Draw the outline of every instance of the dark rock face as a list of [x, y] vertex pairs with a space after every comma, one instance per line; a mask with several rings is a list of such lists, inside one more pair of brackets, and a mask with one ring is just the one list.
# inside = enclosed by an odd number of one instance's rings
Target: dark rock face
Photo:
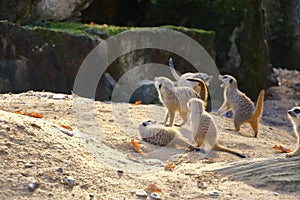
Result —
[[300, 0], [264, 0], [264, 4], [266, 16], [266, 27], [267, 39], [270, 51], [270, 60], [272, 65], [276, 67], [280, 67], [299, 70], [300, 68], [300, 9]]
[[25, 24], [31, 21], [40, 20], [47, 20], [70, 21], [80, 21], [81, 11], [85, 9], [93, 0], [2, 0], [0, 3], [0, 20], [7, 20], [13, 22], [17, 24]]
[[33, 30], [4, 22], [0, 22], [0, 92], [9, 92], [7, 91], [18, 92], [25, 91], [30, 89], [37, 90], [48, 90], [58, 92], [70, 93], [72, 89], [74, 80], [76, 76], [79, 67], [86, 56], [98, 43], [85, 36], [80, 37], [67, 34], [68, 33], [57, 32], [44, 29], [37, 29]]
[[[73, 90], [74, 82], [79, 68], [86, 57], [97, 44], [102, 40], [98, 36], [93, 39], [85, 35], [77, 36], [66, 33], [40, 28], [33, 28], [23, 27], [6, 22], [0, 22], [0, 92], [21, 92], [29, 90], [44, 90], [56, 92], [69, 93]], [[175, 63], [176, 69], [183, 73], [194, 68], [187, 61], [169, 52], [157, 49], [141, 49], [121, 56], [109, 65], [107, 69], [100, 79], [95, 97], [98, 100], [109, 100], [115, 85], [122, 76], [133, 68], [148, 63], [159, 63], [168, 65], [169, 57], [173, 57]], [[121, 100], [128, 99], [131, 103], [140, 100], [144, 103], [152, 103], [157, 102], [157, 93], [153, 85], [146, 85], [141, 87], [137, 87], [133, 93], [120, 92]], [[215, 53], [214, 44], [215, 36], [213, 32], [202, 32], [190, 30], [182, 30], [182, 32], [190, 36], [201, 44], [214, 59]], [[137, 71], [125, 81], [127, 88], [134, 86], [128, 82], [132, 79], [138, 79], [146, 74], [152, 74], [144, 68], [142, 72]], [[129, 42], [125, 45], [134, 45]], [[167, 67], [165, 71], [170, 72]]]

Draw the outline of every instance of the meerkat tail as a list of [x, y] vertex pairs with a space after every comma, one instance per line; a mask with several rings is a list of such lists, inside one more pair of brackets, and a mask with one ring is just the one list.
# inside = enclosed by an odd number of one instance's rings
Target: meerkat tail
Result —
[[179, 81], [180, 77], [176, 71], [174, 67], [173, 59], [171, 58], [170, 57], [169, 62], [170, 70], [173, 77], [178, 81]]
[[246, 156], [240, 153], [239, 153], [232, 149], [224, 147], [225, 146], [219, 145], [217, 142], [216, 144], [213, 148], [213, 150], [223, 151], [237, 156], [241, 158], [246, 158]]
[[198, 82], [201, 89], [200, 92], [200, 94], [199, 94], [201, 98], [204, 102], [205, 103], [207, 102], [208, 96], [208, 92], [207, 87], [205, 83], [202, 79], [196, 78], [189, 78], [186, 80], [191, 81]]
[[262, 116], [263, 110], [264, 97], [265, 91], [263, 90], [261, 90], [257, 99], [256, 107], [254, 112], [253, 113], [252, 118], [260, 118]]

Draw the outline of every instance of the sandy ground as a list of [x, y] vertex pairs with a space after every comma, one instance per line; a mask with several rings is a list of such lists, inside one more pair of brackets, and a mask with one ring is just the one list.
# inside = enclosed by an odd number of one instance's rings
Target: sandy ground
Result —
[[[53, 92], [31, 92], [16, 94], [0, 94], [0, 199], [150, 199], [150, 191], [147, 197], [137, 197], [138, 190], [146, 190], [152, 183], [162, 191], [157, 193], [161, 199], [299, 199], [300, 191], [299, 158], [286, 158], [284, 154], [278, 153], [273, 149], [273, 145], [281, 145], [287, 148], [294, 149], [296, 141], [292, 129], [291, 124], [286, 115], [286, 111], [297, 103], [296, 101], [266, 101], [258, 138], [253, 138], [252, 130], [245, 124], [239, 133], [232, 130], [233, 126], [232, 119], [214, 115], [215, 119], [222, 130], [219, 137], [220, 143], [236, 150], [246, 155], [246, 160], [227, 153], [212, 151], [207, 154], [202, 154], [195, 152], [187, 152], [181, 149], [154, 146], [143, 142], [139, 136], [137, 126], [143, 121], [150, 119], [162, 121], [165, 109], [156, 105], [131, 105], [123, 103], [115, 104], [108, 102], [95, 102], [90, 100], [69, 95], [56, 96]], [[142, 155], [134, 151], [130, 142], [132, 138], [141, 144], [141, 149], [146, 153]], [[21, 110], [25, 112], [36, 112], [45, 116], [41, 119], [14, 113]], [[71, 132], [74, 136], [69, 136], [60, 124], [67, 125], [75, 129]], [[174, 170], [166, 171], [164, 166], [169, 163], [175, 164]], [[190, 126], [186, 125], [181, 129], [188, 138]]]

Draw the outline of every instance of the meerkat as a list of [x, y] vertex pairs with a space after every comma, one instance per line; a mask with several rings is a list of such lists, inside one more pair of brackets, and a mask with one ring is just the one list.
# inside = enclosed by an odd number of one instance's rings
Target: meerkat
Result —
[[211, 115], [205, 111], [204, 103], [202, 99], [193, 98], [188, 101], [188, 106], [191, 112], [190, 115], [191, 120], [193, 129], [195, 146], [198, 147], [207, 142], [211, 146], [213, 150], [222, 151], [233, 154], [239, 157], [244, 158], [246, 156], [234, 150], [223, 146], [218, 143], [218, 130], [216, 125]]
[[249, 123], [254, 131], [254, 137], [257, 137], [258, 133], [259, 119], [261, 118], [263, 111], [264, 94], [264, 90], [261, 90], [258, 96], [257, 101], [256, 108], [250, 98], [240, 91], [237, 86], [237, 82], [235, 78], [229, 75], [223, 75], [225, 76], [220, 75], [219, 78], [222, 82], [221, 87], [224, 87], [224, 102], [222, 106], [218, 109], [218, 114], [223, 114], [230, 110], [233, 112], [233, 119], [236, 132], [240, 130], [240, 126], [244, 123]]
[[[182, 123], [178, 125], [176, 124], [178, 126], [182, 126], [187, 122], [189, 109], [187, 107], [187, 103], [189, 99], [194, 98], [200, 98], [199, 94], [193, 89], [188, 87], [175, 87], [173, 82], [169, 79], [165, 77], [155, 77], [154, 82], [154, 84], [159, 94], [159, 98], [162, 103], [168, 110], [167, 110], [163, 124], [167, 126], [173, 126], [175, 114], [176, 111], [179, 111], [179, 113], [182, 118]], [[202, 91], [207, 91], [206, 85], [202, 81], [198, 82], [198, 83], [202, 89]], [[204, 98], [208, 94], [203, 94], [203, 98], [205, 102], [208, 99], [204, 99]], [[169, 118], [169, 124], [166, 123]]]
[[138, 127], [140, 135], [143, 141], [155, 145], [164, 146], [168, 146], [178, 148], [186, 148], [191, 151], [199, 151], [204, 153], [206, 152], [202, 149], [197, 147], [195, 147], [188, 141], [188, 139], [183, 136], [182, 135], [179, 130], [178, 130], [174, 127], [166, 127], [160, 124], [156, 124], [156, 122], [149, 120], [140, 124]]
[[290, 119], [293, 124], [294, 131], [296, 135], [297, 139], [297, 143], [296, 148], [294, 151], [289, 154], [287, 154], [287, 157], [298, 156], [300, 155], [300, 107], [295, 107], [293, 108], [287, 112]]
[[173, 77], [174, 77], [177, 82], [175, 85], [175, 86], [182, 87], [187, 87], [196, 88], [194, 87], [198, 85], [195, 83], [193, 83], [186, 80], [189, 78], [195, 78], [203, 80], [208, 87], [210, 82], [213, 78], [214, 77], [205, 73], [199, 73], [201, 72], [193, 73], [185, 73], [180, 76], [179, 76], [174, 67], [173, 59], [171, 58], [170, 57], [169, 62], [170, 70]]

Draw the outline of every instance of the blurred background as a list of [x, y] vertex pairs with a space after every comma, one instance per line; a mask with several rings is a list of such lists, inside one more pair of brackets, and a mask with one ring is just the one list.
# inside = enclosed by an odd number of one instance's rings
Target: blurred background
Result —
[[[272, 76], [275, 68], [300, 69], [300, 0], [155, 0], [0, 0], [0, 19], [5, 21], [0, 21], [0, 92], [20, 92], [30, 90], [49, 90], [55, 92], [70, 93], [79, 67], [86, 56], [100, 42], [120, 32], [127, 30], [136, 31], [131, 27], [156, 27], [167, 26], [172, 29], [185, 33], [201, 44], [208, 52], [215, 61], [221, 73], [233, 74], [239, 80], [239, 87], [255, 100], [260, 89], [278, 85], [277, 79]], [[134, 52], [118, 58], [109, 68], [99, 83], [96, 99], [101, 100], [109, 100], [114, 84], [122, 75], [135, 66], [152, 62], [167, 64], [169, 57], [173, 57], [176, 69], [182, 73], [195, 70], [191, 65], [177, 55], [173, 55], [169, 52], [148, 49]], [[143, 103], [151, 103], [155, 102], [156, 95], [154, 87], [147, 87], [133, 95], [131, 101], [142, 100]], [[298, 88], [293, 88], [297, 92]]]

